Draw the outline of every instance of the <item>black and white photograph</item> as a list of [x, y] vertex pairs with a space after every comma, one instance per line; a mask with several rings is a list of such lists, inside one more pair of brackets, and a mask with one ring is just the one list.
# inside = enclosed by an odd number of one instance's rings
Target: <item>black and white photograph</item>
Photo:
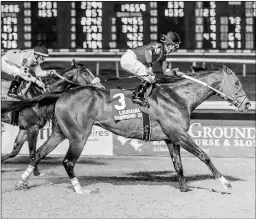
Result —
[[1, 1], [1, 202], [0, 209], [2, 219], [81, 218], [205, 218], [255, 218], [255, 140], [256, 112], [255, 108], [256, 92], [256, 1]]

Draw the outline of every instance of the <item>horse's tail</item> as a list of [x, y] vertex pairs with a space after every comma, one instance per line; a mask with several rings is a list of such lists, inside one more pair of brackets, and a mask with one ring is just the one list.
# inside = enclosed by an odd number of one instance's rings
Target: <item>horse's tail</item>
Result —
[[38, 103], [39, 107], [40, 108], [46, 106], [54, 105], [58, 99], [63, 93], [58, 92], [54, 92], [52, 93], [40, 95], [29, 100], [24, 100], [8, 102], [9, 103], [4, 104], [4, 108], [2, 105], [1, 112], [1, 113], [5, 113], [10, 112], [23, 110], [27, 108], [30, 108], [37, 105]]

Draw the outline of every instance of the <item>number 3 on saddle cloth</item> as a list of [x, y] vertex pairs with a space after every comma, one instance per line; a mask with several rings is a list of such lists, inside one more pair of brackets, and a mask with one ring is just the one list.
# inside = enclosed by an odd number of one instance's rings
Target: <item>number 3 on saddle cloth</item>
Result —
[[142, 120], [143, 122], [143, 135], [142, 140], [146, 141], [150, 141], [151, 129], [150, 118], [148, 113], [148, 109], [147, 107], [143, 107], [138, 104], [133, 103], [132, 100], [132, 92], [127, 90], [124, 91], [119, 89], [111, 89], [110, 92], [110, 100], [112, 107], [112, 116], [116, 122], [118, 122], [122, 120], [129, 120], [133, 119]]

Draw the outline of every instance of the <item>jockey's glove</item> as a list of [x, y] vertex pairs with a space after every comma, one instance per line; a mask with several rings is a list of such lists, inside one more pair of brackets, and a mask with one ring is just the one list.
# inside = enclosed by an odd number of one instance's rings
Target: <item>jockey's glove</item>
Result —
[[40, 87], [44, 89], [46, 88], [46, 85], [41, 81], [36, 79], [35, 83]]
[[155, 74], [153, 72], [152, 67], [149, 67], [147, 73], [149, 76], [155, 76]]
[[174, 76], [182, 77], [181, 76], [185, 74], [181, 72], [180, 73], [179, 68], [174, 68], [176, 69], [172, 69], [172, 72]]
[[20, 74], [20, 77], [27, 81], [31, 82], [35, 82], [36, 80], [35, 76], [34, 78], [30, 73], [26, 73], [24, 72]]
[[153, 72], [152, 67], [149, 67], [147, 73], [148, 75], [155, 76], [155, 74]]
[[54, 70], [48, 70], [47, 73], [47, 77], [49, 75], [50, 76], [54, 75], [56, 72], [56, 70], [52, 69]]
[[95, 84], [100, 83], [100, 78], [96, 77], [90, 82], [92, 85]]

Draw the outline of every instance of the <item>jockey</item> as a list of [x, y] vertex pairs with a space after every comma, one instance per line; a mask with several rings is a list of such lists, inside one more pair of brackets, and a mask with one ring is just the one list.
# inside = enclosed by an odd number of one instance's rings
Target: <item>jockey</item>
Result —
[[152, 65], [156, 63], [160, 63], [162, 71], [163, 71], [164, 75], [171, 75], [175, 74], [175, 69], [171, 70], [166, 60], [167, 54], [171, 53], [178, 49], [180, 43], [180, 38], [178, 34], [169, 30], [166, 35], [162, 35], [159, 43], [151, 43], [147, 45], [142, 46], [127, 50], [122, 56], [120, 62], [122, 69], [126, 70], [126, 71], [139, 76], [141, 75], [143, 82], [139, 86], [133, 97], [133, 101], [140, 104], [145, 105], [145, 100], [144, 95], [147, 89], [155, 80], [155, 76], [152, 71]]
[[37, 76], [43, 77], [49, 75], [54, 74], [55, 70], [50, 70], [48, 71], [42, 70], [40, 65], [45, 59], [48, 55], [48, 50], [43, 46], [37, 46], [33, 49], [21, 50], [16, 49], [7, 51], [6, 54], [2, 56], [2, 72], [14, 76], [14, 80], [11, 83], [9, 90], [7, 94], [8, 96], [17, 97], [17, 90], [22, 80], [23, 79], [30, 82], [36, 83], [40, 87], [44, 88], [46, 87], [44, 83], [34, 77], [29, 73], [29, 69], [32, 68]]

